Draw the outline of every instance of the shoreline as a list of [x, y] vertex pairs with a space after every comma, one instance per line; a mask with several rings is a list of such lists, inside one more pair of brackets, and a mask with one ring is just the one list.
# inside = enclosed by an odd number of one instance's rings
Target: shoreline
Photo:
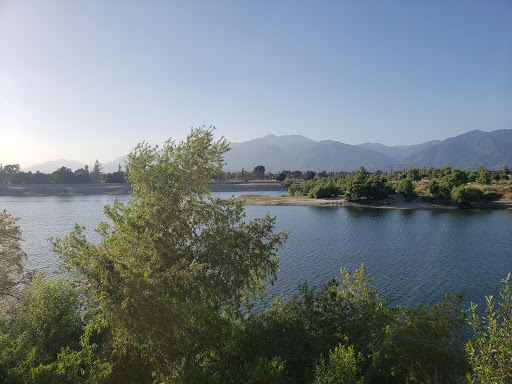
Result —
[[[84, 183], [82, 184], [0, 184], [0, 196], [22, 197], [39, 196], [77, 196], [100, 195], [129, 195], [132, 189], [129, 183]], [[288, 190], [278, 182], [247, 182], [243, 183], [213, 183], [209, 185], [212, 192], [234, 192], [257, 191], [283, 191], [284, 194]]]
[[[244, 201], [244, 205], [253, 206], [301, 206], [324, 207], [344, 207], [367, 208], [383, 209], [414, 210], [426, 209], [431, 210], [459, 210], [460, 208], [456, 206], [447, 206], [425, 201], [420, 198], [417, 198], [409, 202], [399, 195], [391, 195], [386, 199], [374, 201], [366, 201], [362, 200], [353, 202], [346, 201], [341, 197], [315, 199], [303, 196], [297, 197], [286, 196], [282, 197], [272, 197], [265, 195], [241, 195], [235, 199]], [[469, 210], [504, 209], [512, 210], [512, 201], [508, 199], [503, 199]]]
[[[376, 201], [363, 201], [347, 202], [341, 197], [315, 199], [303, 196], [292, 197], [288, 196], [273, 197], [260, 194], [244, 194], [235, 199], [244, 201], [244, 205], [253, 206], [302, 206], [325, 207], [346, 207], [388, 209], [420, 209], [441, 210], [460, 209], [456, 206], [447, 206], [425, 201], [419, 197], [409, 202], [399, 195], [392, 195], [385, 199]], [[0, 184], [0, 196], [15, 197], [60, 196], [75, 196], [106, 195], [117, 196], [130, 194], [132, 190], [131, 186], [126, 183], [89, 183], [85, 184]], [[288, 190], [278, 182], [246, 182], [242, 183], [210, 183], [210, 191], [215, 192], [242, 192], [269, 191], [282, 191], [284, 196]], [[472, 209], [476, 210], [489, 209], [503, 209], [512, 210], [512, 199], [503, 198]]]

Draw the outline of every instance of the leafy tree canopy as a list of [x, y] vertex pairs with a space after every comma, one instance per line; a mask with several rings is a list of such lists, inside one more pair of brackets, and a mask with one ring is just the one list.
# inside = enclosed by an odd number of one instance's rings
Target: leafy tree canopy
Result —
[[245, 221], [242, 203], [233, 200], [225, 201], [211, 198], [208, 185], [214, 175], [221, 170], [223, 155], [228, 149], [226, 140], [213, 141], [212, 129], [193, 129], [185, 142], [177, 144], [169, 139], [161, 149], [142, 143], [128, 156], [129, 180], [133, 188], [132, 200], [125, 205], [115, 200], [112, 206], [106, 206], [105, 213], [113, 224], [101, 223], [97, 230], [103, 238], [98, 244], [88, 242], [80, 225], [66, 238], [54, 240], [54, 250], [60, 254], [68, 271], [85, 285], [94, 304], [89, 308], [90, 326], [105, 335], [101, 351], [101, 363], [95, 375], [106, 377], [112, 382], [168, 380], [180, 371], [196, 365], [196, 356], [221, 344], [229, 327], [229, 320], [240, 316], [240, 309], [243, 301], [263, 291], [265, 279], [273, 280], [278, 267], [276, 252], [285, 239], [286, 233], [274, 234], [274, 219], [267, 216], [260, 220]]
[[20, 280], [23, 275], [23, 262], [26, 256], [22, 249], [20, 244], [21, 240], [21, 232], [18, 225], [16, 225], [16, 218], [4, 210], [0, 212], [0, 304], [4, 301], [17, 296], [17, 290]]

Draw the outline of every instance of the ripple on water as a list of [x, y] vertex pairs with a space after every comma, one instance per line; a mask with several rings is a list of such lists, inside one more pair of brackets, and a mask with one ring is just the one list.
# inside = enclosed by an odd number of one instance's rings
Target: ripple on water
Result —
[[[281, 268], [275, 285], [269, 289], [271, 293], [293, 295], [298, 285], [307, 280], [310, 286], [323, 284], [332, 278], [339, 276], [339, 270], [344, 267], [351, 272], [365, 262], [367, 270], [374, 278], [373, 284], [383, 296], [392, 295], [398, 304], [407, 305], [438, 301], [446, 291], [459, 292], [466, 290], [467, 301], [475, 301], [483, 305], [485, 296], [498, 293], [500, 282], [512, 269], [512, 211], [468, 211], [390, 210], [380, 209], [276, 206], [270, 207], [246, 206], [247, 219], [262, 217], [268, 212], [277, 218], [277, 230], [290, 230], [290, 235], [283, 249], [279, 252]], [[54, 269], [60, 264], [58, 256], [50, 252], [49, 237], [64, 237], [71, 231], [76, 221], [88, 228], [86, 234], [93, 241], [100, 240], [93, 230], [103, 218], [103, 205], [113, 203], [113, 196], [90, 196], [62, 197], [50, 196], [46, 197], [0, 197], [0, 209], [4, 208], [21, 218], [19, 223], [23, 231], [23, 246], [29, 257], [31, 268]], [[127, 202], [130, 196], [121, 196], [120, 201]]]

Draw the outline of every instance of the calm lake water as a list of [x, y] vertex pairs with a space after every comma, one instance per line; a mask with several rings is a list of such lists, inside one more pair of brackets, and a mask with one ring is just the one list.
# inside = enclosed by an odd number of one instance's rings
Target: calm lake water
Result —
[[[351, 271], [365, 263], [367, 270], [374, 278], [373, 286], [383, 295], [391, 295], [398, 304], [410, 306], [439, 300], [445, 292], [466, 292], [466, 300], [484, 304], [485, 295], [497, 294], [501, 281], [512, 269], [512, 211], [406, 210], [388, 210], [361, 208], [303, 207], [281, 206], [270, 207], [248, 206], [246, 210], [248, 219], [264, 216], [268, 212], [277, 218], [277, 230], [292, 231], [284, 247], [279, 253], [281, 268], [276, 282], [269, 292], [280, 294], [293, 294], [299, 284], [307, 280], [310, 285], [319, 285], [338, 275], [340, 268], [344, 267]], [[0, 207], [19, 217], [24, 239], [23, 246], [29, 257], [29, 267], [49, 271], [54, 270], [59, 264], [58, 256], [50, 252], [49, 237], [62, 237], [68, 235], [76, 222], [87, 227], [87, 236], [95, 242], [99, 238], [93, 230], [103, 218], [103, 205], [113, 203], [113, 196], [77, 196], [73, 197], [0, 197]], [[214, 196], [226, 198], [240, 193], [213, 193]], [[277, 196], [283, 192], [256, 192]], [[126, 202], [130, 196], [119, 196], [120, 201]]]

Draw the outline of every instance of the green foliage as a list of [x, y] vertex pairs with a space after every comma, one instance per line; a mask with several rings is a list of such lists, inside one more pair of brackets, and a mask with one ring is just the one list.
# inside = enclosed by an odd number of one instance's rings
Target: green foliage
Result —
[[55, 183], [73, 183], [75, 180], [75, 175], [73, 171], [69, 168], [65, 167], [62, 167], [52, 173], [51, 176]]
[[309, 196], [313, 198], [326, 198], [339, 196], [342, 192], [339, 187], [338, 187], [331, 181], [329, 182], [323, 182], [317, 183], [317, 185], [309, 191]]
[[440, 186], [441, 188], [445, 187], [451, 191], [455, 187], [468, 183], [468, 172], [460, 170], [456, 168], [452, 168], [450, 174], [444, 176], [441, 180]]
[[440, 191], [439, 183], [434, 180], [431, 180], [429, 183], [427, 188], [430, 194], [435, 197], [439, 195]]
[[491, 172], [488, 171], [485, 167], [486, 166], [481, 166], [477, 169], [476, 173], [476, 177], [475, 181], [481, 184], [489, 185], [491, 182]]
[[466, 344], [466, 350], [471, 367], [471, 373], [467, 375], [467, 381], [472, 384], [489, 383], [503, 384], [512, 382], [512, 284], [509, 273], [507, 278], [502, 281], [503, 287], [500, 293], [501, 301], [496, 308], [495, 298], [492, 295], [486, 298], [487, 303], [486, 316], [481, 318], [477, 310], [477, 306], [471, 302], [469, 321], [472, 328], [474, 335], [471, 341]]
[[468, 187], [462, 185], [452, 189], [451, 193], [451, 197], [454, 202], [459, 203], [466, 203], [484, 201], [484, 193], [481, 189], [473, 187], [468, 186]]
[[348, 185], [347, 190], [344, 196], [345, 200], [350, 201], [366, 198], [367, 199], [382, 199], [392, 193], [393, 189], [382, 174], [369, 174], [362, 166], [360, 170]]
[[24, 268], [23, 263], [26, 256], [21, 247], [21, 232], [19, 226], [16, 224], [17, 218], [15, 218], [5, 210], [0, 211], [0, 306], [10, 299], [18, 297], [18, 289], [21, 282]]
[[235, 383], [256, 384], [278, 384], [287, 382], [284, 369], [286, 363], [277, 356], [270, 360], [260, 357], [242, 366], [239, 372], [237, 373]]
[[283, 172], [278, 173], [275, 180], [283, 182], [288, 178], [289, 172], [285, 171], [281, 171]]
[[247, 317], [242, 319], [225, 348], [220, 353], [223, 361], [218, 363], [225, 368], [216, 370], [212, 368], [211, 376], [220, 378], [214, 382], [231, 382], [225, 378], [232, 377], [247, 364], [252, 364], [261, 358], [271, 361], [276, 357], [285, 362], [284, 375], [287, 383], [309, 383], [314, 378], [315, 366], [320, 356], [325, 355], [341, 343], [353, 346], [356, 356], [360, 351], [364, 357], [376, 353], [378, 347], [385, 338], [386, 328], [395, 318], [396, 314], [393, 309], [386, 308], [390, 301], [384, 300], [369, 285], [371, 278], [365, 274], [364, 265], [352, 275], [343, 269], [340, 277], [319, 288], [310, 288], [304, 283], [293, 298], [286, 300], [281, 297], [276, 298], [271, 307], [262, 313], [256, 314], [249, 313]]
[[224, 139], [214, 142], [212, 130], [197, 129], [192, 131], [185, 142], [177, 145], [170, 140], [161, 148], [141, 144], [128, 156], [129, 180], [133, 188], [133, 198], [125, 205], [116, 200], [104, 212], [113, 224], [101, 223], [98, 230], [103, 239], [97, 244], [88, 242], [79, 226], [66, 238], [54, 241], [53, 250], [60, 254], [67, 270], [83, 283], [94, 305], [89, 309], [90, 327], [105, 334], [101, 348], [101, 363], [96, 374], [106, 376], [110, 382], [151, 381], [153, 377], [169, 377], [179, 370], [193, 370], [199, 363], [197, 356], [223, 344], [230, 329], [230, 319], [240, 317], [240, 307], [244, 301], [263, 291], [265, 280], [273, 280], [278, 267], [277, 251], [287, 235], [273, 233], [275, 220], [267, 216], [260, 220], [245, 221], [242, 203], [234, 200], [225, 201], [211, 198], [208, 186], [212, 176], [221, 170], [223, 155], [229, 147]]
[[411, 179], [413, 181], [417, 181], [421, 180], [420, 170], [416, 168], [410, 168], [407, 172], [407, 178]]
[[[290, 383], [333, 382], [341, 376], [346, 378], [346, 382], [383, 382], [392, 383], [417, 382], [450, 383], [464, 375], [466, 366], [463, 350], [460, 343], [460, 330], [463, 320], [457, 307], [461, 305], [462, 297], [447, 296], [439, 303], [433, 306], [425, 305], [408, 310], [391, 306], [391, 301], [382, 299], [376, 290], [370, 286], [371, 278], [362, 266], [351, 275], [343, 269], [340, 277], [319, 288], [311, 288], [305, 283], [300, 287], [296, 295], [290, 299], [276, 298], [270, 309], [258, 314], [250, 313], [240, 321], [216, 361], [211, 361], [203, 367], [213, 383], [245, 382], [239, 374], [249, 366], [258, 365], [259, 358], [269, 362], [276, 358], [283, 362], [283, 382]], [[323, 359], [322, 356], [330, 356], [329, 360]]]
[[329, 352], [329, 358], [327, 361], [321, 357], [315, 368], [315, 377], [313, 383], [316, 384], [352, 384], [356, 383], [359, 373], [359, 369], [358, 365], [362, 359], [361, 354], [354, 353], [354, 349], [351, 345], [348, 349], [345, 345], [339, 344], [334, 350]]
[[410, 199], [416, 196], [415, 188], [412, 179], [411, 179], [407, 177], [407, 178], [400, 180], [396, 188], [396, 193], [397, 193], [408, 199]]
[[388, 336], [375, 358], [372, 365], [365, 376], [365, 383], [383, 382], [390, 383], [457, 383], [467, 370], [467, 366], [462, 345], [462, 327], [464, 319], [462, 309], [463, 299], [462, 295], [451, 296], [447, 293], [440, 302], [432, 306], [424, 304], [417, 307], [405, 310], [399, 320], [389, 330]]
[[105, 179], [105, 183], [126, 183], [125, 174], [124, 172], [120, 171], [116, 172], [107, 174]]
[[93, 169], [93, 170], [91, 173], [91, 177], [94, 182], [100, 182], [102, 177], [102, 165], [97, 158], [94, 164]]
[[19, 305], [6, 315], [0, 327], [0, 366], [4, 367], [5, 375], [4, 379], [8, 382], [43, 383], [77, 382], [85, 371], [73, 376], [63, 372], [59, 363], [59, 355], [63, 358], [64, 356], [80, 349], [80, 339], [83, 325], [80, 314], [80, 303], [77, 291], [62, 279], [47, 280], [41, 274], [36, 276], [27, 289], [23, 291]]
[[304, 172], [304, 176], [303, 177], [305, 181], [308, 180], [313, 180], [315, 178], [316, 174], [316, 172], [308, 170], [309, 171]]
[[295, 180], [293, 179], [287, 178], [282, 181], [282, 185], [286, 187], [289, 187], [295, 184]]

